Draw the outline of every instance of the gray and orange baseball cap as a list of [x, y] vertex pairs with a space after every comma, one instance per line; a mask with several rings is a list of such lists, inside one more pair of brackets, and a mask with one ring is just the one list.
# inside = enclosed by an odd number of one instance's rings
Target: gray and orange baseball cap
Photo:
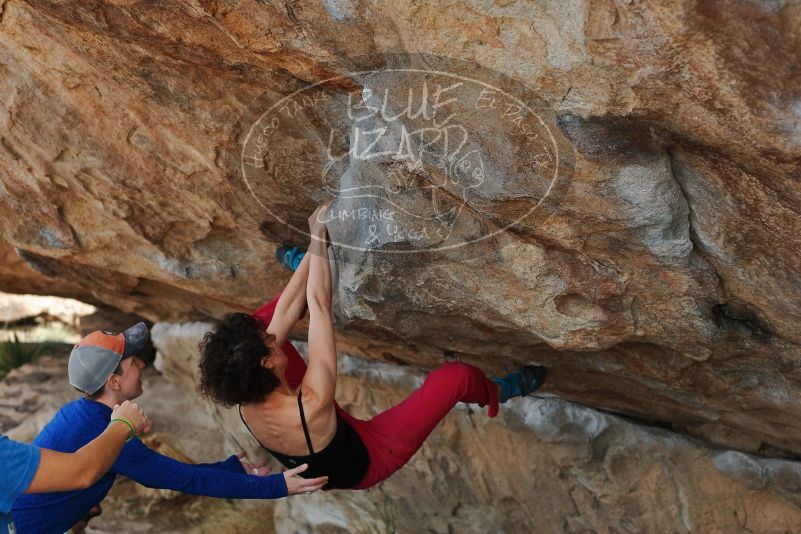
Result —
[[145, 323], [140, 322], [119, 334], [97, 331], [91, 333], [84, 337], [72, 350], [69, 358], [68, 373], [70, 385], [89, 394], [94, 394], [101, 389], [123, 359], [138, 354], [146, 348], [150, 338], [149, 331]]

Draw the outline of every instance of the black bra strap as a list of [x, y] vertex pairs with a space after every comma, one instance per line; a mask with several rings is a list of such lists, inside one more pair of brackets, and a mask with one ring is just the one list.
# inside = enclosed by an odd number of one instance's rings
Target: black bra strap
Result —
[[302, 390], [299, 390], [298, 397], [298, 403], [301, 421], [307, 444], [309, 451], [311, 455], [315, 454], [312, 446], [312, 442], [310, 436], [307, 426], [305, 415], [302, 403]]

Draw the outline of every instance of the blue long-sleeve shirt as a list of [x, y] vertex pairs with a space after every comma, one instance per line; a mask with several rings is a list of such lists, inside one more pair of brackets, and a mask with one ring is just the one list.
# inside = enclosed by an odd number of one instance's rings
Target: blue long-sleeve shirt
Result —
[[[219, 463], [190, 465], [180, 462], [149, 449], [137, 438], [126, 445], [108, 473], [88, 489], [76, 491], [21, 495], [14, 502], [12, 514], [19, 534], [62, 534], [87, 514], [92, 507], [100, 503], [110, 489], [117, 475], [123, 475], [147, 487], [174, 490], [186, 493], [214, 497], [240, 499], [277, 498], [288, 496], [287, 487], [282, 474], [259, 477], [245, 474], [238, 457], [233, 456]], [[104, 405], [82, 397], [62, 407], [34, 441], [34, 445], [62, 452], [74, 452], [102, 433], [109, 424], [112, 409]]]

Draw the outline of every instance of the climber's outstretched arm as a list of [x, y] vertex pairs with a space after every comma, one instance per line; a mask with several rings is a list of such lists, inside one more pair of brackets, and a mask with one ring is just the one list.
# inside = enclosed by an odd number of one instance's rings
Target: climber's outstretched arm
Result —
[[306, 304], [306, 289], [309, 272], [309, 254], [306, 254], [280, 296], [271, 320], [267, 328], [267, 332], [274, 335], [278, 344], [283, 345], [295, 324], [303, 315]]
[[312, 241], [306, 257], [310, 259], [308, 280], [306, 290], [310, 318], [308, 339], [309, 347], [309, 359], [308, 368], [302, 383], [304, 393], [312, 393], [323, 405], [333, 401], [335, 389], [337, 367], [335, 343], [331, 312], [332, 289], [331, 274], [327, 250], [327, 231], [325, 225], [319, 221], [319, 216], [328, 207], [324, 204], [310, 217], [309, 222]]

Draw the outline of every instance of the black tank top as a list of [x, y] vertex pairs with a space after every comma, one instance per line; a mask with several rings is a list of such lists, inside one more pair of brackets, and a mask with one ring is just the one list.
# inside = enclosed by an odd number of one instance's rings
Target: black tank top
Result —
[[337, 430], [331, 442], [322, 450], [315, 453], [308, 430], [301, 398], [302, 392], [298, 392], [298, 403], [301, 421], [310, 455], [301, 456], [292, 456], [274, 451], [266, 447], [255, 437], [241, 414], [241, 405], [239, 411], [243, 423], [260, 445], [285, 467], [291, 469], [306, 463], [310, 467], [299, 476], [307, 479], [328, 476], [330, 480], [322, 489], [347, 489], [355, 487], [364, 477], [367, 472], [370, 462], [369, 454], [361, 438], [347, 421], [336, 410], [337, 424]]

